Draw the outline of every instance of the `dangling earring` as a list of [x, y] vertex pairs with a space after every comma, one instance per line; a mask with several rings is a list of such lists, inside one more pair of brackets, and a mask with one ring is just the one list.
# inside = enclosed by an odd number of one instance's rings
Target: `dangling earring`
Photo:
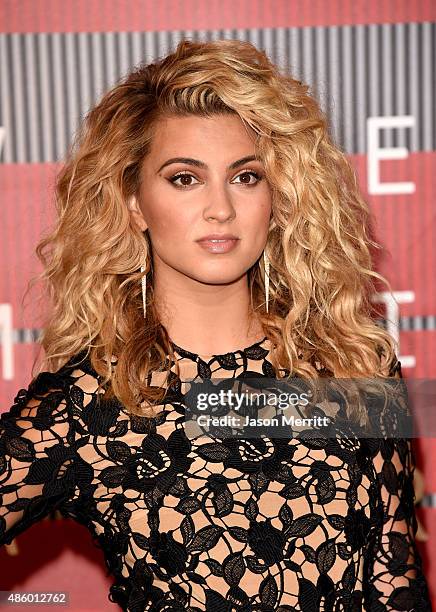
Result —
[[[144, 320], [146, 317], [146, 274], [144, 274], [141, 280], [142, 286], [142, 296], [143, 304]], [[146, 268], [146, 258], [141, 266], [141, 272], [145, 272]]]
[[265, 295], [266, 311], [269, 312], [269, 280], [270, 282], [269, 274], [270, 264], [267, 256], [265, 250], [263, 253], [264, 262], [265, 278]]

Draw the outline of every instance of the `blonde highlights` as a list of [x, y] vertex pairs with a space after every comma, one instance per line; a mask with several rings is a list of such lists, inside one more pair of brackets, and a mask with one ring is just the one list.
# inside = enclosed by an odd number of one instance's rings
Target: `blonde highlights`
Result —
[[[370, 236], [371, 215], [357, 185], [355, 174], [343, 152], [331, 141], [325, 116], [305, 84], [280, 72], [263, 53], [245, 41], [192, 42], [184, 39], [173, 53], [154, 63], [139, 66], [108, 92], [86, 117], [56, 182], [56, 199], [58, 218], [54, 230], [40, 241], [36, 251], [45, 269], [40, 278], [46, 283], [52, 304], [40, 341], [46, 353], [42, 367], [55, 371], [82, 350], [86, 350], [110, 397], [116, 396], [131, 413], [152, 416], [159, 411], [139, 407], [161, 401], [164, 391], [148, 384], [153, 370], [170, 371], [166, 356], [172, 352], [166, 328], [160, 323], [153, 298], [153, 270], [149, 238], [133, 222], [126, 202], [139, 191], [141, 163], [149, 150], [154, 128], [163, 116], [237, 114], [257, 135], [256, 149], [271, 188], [273, 212], [265, 249], [270, 262], [270, 294], [269, 313], [265, 307], [263, 266], [260, 260], [247, 272], [253, 307], [274, 347], [273, 365], [304, 377], [318, 377], [317, 361], [328, 375], [339, 377], [387, 376], [396, 351], [392, 337], [374, 321], [376, 313], [370, 299], [377, 280], [389, 285], [373, 268], [370, 249], [381, 248]], [[140, 268], [147, 253], [147, 319], [143, 319]]]

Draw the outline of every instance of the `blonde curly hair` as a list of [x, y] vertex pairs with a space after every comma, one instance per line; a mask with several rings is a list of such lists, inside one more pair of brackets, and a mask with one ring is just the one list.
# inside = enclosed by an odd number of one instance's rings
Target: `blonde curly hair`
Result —
[[[324, 114], [304, 83], [280, 72], [264, 53], [249, 43], [236, 40], [197, 42], [183, 40], [171, 54], [153, 63], [137, 67], [104, 96], [86, 116], [56, 181], [57, 222], [54, 229], [37, 244], [36, 252], [45, 270], [37, 279], [46, 283], [52, 306], [44, 322], [40, 342], [46, 352], [42, 367], [54, 371], [84, 349], [109, 395], [117, 397], [133, 414], [148, 414], [139, 408], [138, 397], [151, 404], [162, 399], [165, 389], [153, 388], [145, 382], [152, 371], [170, 368], [165, 356], [173, 354], [167, 330], [159, 321], [153, 295], [151, 248], [148, 232], [142, 233], [133, 221], [126, 202], [138, 192], [141, 163], [148, 152], [155, 127], [163, 116], [235, 114], [256, 132], [256, 153], [263, 163], [272, 194], [272, 215], [265, 249], [270, 261], [270, 294], [269, 313], [265, 308], [263, 259], [259, 259], [248, 272], [252, 306], [274, 348], [273, 365], [310, 379], [319, 376], [315, 360], [333, 377], [389, 376], [389, 366], [396, 357], [393, 337], [375, 322], [376, 306], [370, 301], [377, 279], [390, 288], [386, 279], [373, 270], [370, 248], [382, 248], [370, 236], [371, 215], [357, 185], [356, 176], [344, 153], [332, 141]], [[148, 296], [146, 321], [143, 317], [140, 268], [145, 250], [147, 254]], [[110, 364], [115, 355], [116, 369]]]

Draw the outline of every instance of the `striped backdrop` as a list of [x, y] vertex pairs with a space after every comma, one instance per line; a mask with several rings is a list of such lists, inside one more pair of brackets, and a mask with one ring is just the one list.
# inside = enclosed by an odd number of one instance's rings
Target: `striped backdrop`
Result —
[[[98, 99], [134, 66], [166, 55], [182, 39], [202, 40], [237, 39], [253, 42], [284, 70], [308, 84], [329, 118], [332, 135], [354, 164], [362, 190], [374, 211], [376, 239], [385, 247], [385, 255], [376, 261], [378, 270], [388, 278], [400, 304], [386, 315], [398, 342], [404, 376], [436, 378], [436, 178], [436, 2], [430, 0], [113, 0], [1, 0], [0, 5], [0, 190], [2, 206], [2, 239], [0, 243], [0, 301], [1, 359], [0, 396], [6, 411], [20, 388], [27, 386], [37, 349], [40, 310], [32, 299], [23, 306], [22, 299], [29, 278], [41, 270], [33, 248], [54, 221], [53, 185], [58, 169], [82, 118]], [[106, 594], [110, 580], [104, 575], [102, 558], [95, 550], [85, 529], [66, 524], [60, 538], [70, 544], [41, 568], [34, 552], [42, 530], [20, 536], [15, 552], [0, 550], [0, 566], [6, 554], [8, 571], [0, 580], [0, 590], [15, 587], [24, 559], [36, 559], [20, 584], [20, 590], [68, 590], [73, 610], [111, 610]], [[431, 538], [420, 545], [432, 591], [436, 597], [436, 449], [434, 438], [414, 441], [419, 468], [425, 475], [425, 492], [418, 515]], [[379, 133], [379, 148], [406, 149], [406, 158], [379, 161], [381, 182], [409, 182], [414, 186], [409, 193], [375, 193], [370, 187], [369, 119], [407, 117], [408, 127], [383, 128]]]
[[386, 130], [381, 133], [381, 146], [405, 146], [411, 151], [432, 151], [436, 149], [436, 123], [434, 117], [436, 98], [436, 23], [414, 23], [274, 28], [139, 32], [20, 33], [0, 34], [1, 89], [0, 125], [9, 126], [3, 149], [2, 159], [6, 163], [51, 162], [62, 158], [80, 119], [105, 91], [136, 64], [151, 61], [168, 53], [183, 37], [195, 40], [213, 40], [225, 38], [247, 40], [263, 49], [281, 67], [309, 84], [329, 116], [334, 137], [348, 154], [362, 154], [366, 152], [366, 121], [369, 116], [414, 115], [417, 127], [413, 130]]

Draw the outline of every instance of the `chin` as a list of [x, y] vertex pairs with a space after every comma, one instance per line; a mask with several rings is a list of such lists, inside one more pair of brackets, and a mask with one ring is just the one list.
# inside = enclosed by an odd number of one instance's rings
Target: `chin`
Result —
[[227, 267], [222, 266], [222, 268], [211, 271], [210, 270], [200, 274], [198, 269], [187, 274], [191, 278], [203, 284], [214, 284], [218, 285], [231, 284], [237, 281], [248, 272], [244, 269], [239, 269], [234, 272]]

